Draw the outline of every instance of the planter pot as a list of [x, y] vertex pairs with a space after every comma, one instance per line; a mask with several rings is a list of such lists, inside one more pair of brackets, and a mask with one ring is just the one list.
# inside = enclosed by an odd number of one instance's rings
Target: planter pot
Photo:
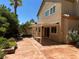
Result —
[[7, 54], [11, 54], [15, 53], [16, 47], [17, 46], [13, 46], [13, 47], [6, 49], [2, 49], [2, 51], [3, 51]]
[[79, 42], [76, 42], [76, 47], [79, 48]]

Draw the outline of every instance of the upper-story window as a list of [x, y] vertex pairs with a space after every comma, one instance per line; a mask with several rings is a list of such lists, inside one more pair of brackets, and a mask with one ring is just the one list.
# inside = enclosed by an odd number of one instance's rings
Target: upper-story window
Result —
[[54, 6], [50, 8], [45, 12], [45, 16], [50, 16], [50, 15], [55, 13], [56, 9], [56, 6]]
[[45, 13], [45, 16], [49, 16], [49, 11], [48, 9]]
[[53, 8], [50, 9], [50, 14], [54, 13], [53, 12]]
[[50, 14], [56, 13], [55, 12], [56, 6], [53, 6], [50, 10]]

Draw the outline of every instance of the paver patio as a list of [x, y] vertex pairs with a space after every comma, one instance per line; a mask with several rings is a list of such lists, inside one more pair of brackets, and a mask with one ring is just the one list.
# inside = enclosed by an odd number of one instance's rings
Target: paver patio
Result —
[[70, 45], [57, 45], [47, 46], [43, 46], [36, 41], [32, 38], [25, 38], [21, 41], [17, 42], [18, 46], [18, 48], [15, 53], [16, 54], [6, 55], [6, 58], [4, 59], [79, 59], [79, 49], [76, 48]]

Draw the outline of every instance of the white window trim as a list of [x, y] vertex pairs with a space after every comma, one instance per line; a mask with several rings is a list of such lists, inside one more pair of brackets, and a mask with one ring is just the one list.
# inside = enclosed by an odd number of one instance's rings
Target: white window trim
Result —
[[[50, 16], [55, 14], [56, 13], [56, 9], [55, 7], [55, 12], [51, 14], [50, 15]], [[54, 4], [54, 5], [50, 7], [50, 9], [54, 7], [55, 6], [56, 8], [56, 4]]]

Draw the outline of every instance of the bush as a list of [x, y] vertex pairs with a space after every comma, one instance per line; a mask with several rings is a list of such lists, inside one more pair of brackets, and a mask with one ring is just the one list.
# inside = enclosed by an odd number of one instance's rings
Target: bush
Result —
[[12, 39], [9, 39], [8, 42], [10, 47], [15, 46], [16, 46], [16, 41]]
[[79, 42], [79, 36], [78, 31], [74, 30], [75, 31], [70, 31], [69, 34], [69, 38], [71, 41], [77, 43], [75, 42]]
[[0, 5], [0, 36], [3, 36], [7, 38], [13, 37], [20, 32], [18, 30], [19, 24], [19, 22], [15, 14], [9, 10], [6, 6], [4, 8], [4, 5]]
[[3, 49], [9, 48], [9, 46], [8, 42], [6, 38], [0, 37], [0, 47]]
[[0, 37], [0, 48], [5, 49], [13, 47], [11, 46], [16, 46], [16, 41], [11, 39], [7, 39], [2, 37]]
[[5, 55], [6, 54], [2, 51], [1, 50], [0, 48], [0, 59], [3, 59]]

